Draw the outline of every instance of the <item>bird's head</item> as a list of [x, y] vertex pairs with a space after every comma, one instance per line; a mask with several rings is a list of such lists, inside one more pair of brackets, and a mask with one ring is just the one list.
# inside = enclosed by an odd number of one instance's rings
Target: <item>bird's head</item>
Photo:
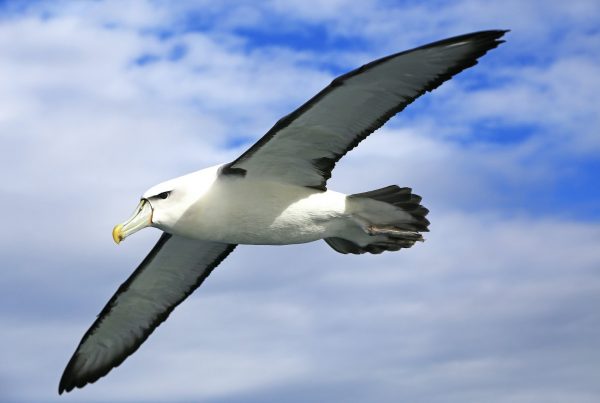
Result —
[[124, 222], [115, 226], [112, 233], [114, 241], [118, 244], [128, 236], [148, 226], [153, 226], [168, 232], [172, 232], [178, 222], [188, 211], [193, 206], [201, 200], [204, 193], [211, 187], [215, 177], [213, 168], [209, 168], [164, 182], [152, 187], [144, 193], [132, 216]]
[[118, 244], [128, 236], [146, 227], [155, 225], [162, 220], [159, 219], [166, 213], [173, 210], [174, 201], [175, 197], [171, 198], [176, 195], [176, 189], [157, 191], [153, 191], [154, 187], [144, 194], [134, 212], [130, 218], [124, 222], [115, 226], [112, 233], [114, 241]]

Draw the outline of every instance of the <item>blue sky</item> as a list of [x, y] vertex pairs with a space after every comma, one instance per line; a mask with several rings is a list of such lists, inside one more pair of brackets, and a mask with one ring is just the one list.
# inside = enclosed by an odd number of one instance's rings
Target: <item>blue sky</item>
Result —
[[[597, 375], [600, 368], [600, 235], [600, 114], [600, 4], [595, 1], [348, 1], [137, 1], [0, 2], [0, 176], [4, 230], [0, 236], [0, 252], [4, 259], [0, 289], [0, 402], [120, 402], [179, 401], [242, 402], [370, 401], [387, 402], [596, 402], [600, 397]], [[503, 45], [486, 55], [479, 64], [414, 103], [339, 163], [328, 186], [350, 194], [392, 184], [412, 187], [431, 211], [431, 231], [425, 243], [407, 251], [376, 256], [342, 256], [320, 243], [281, 247], [240, 247], [124, 364], [93, 385], [60, 397], [55, 392], [64, 366], [92, 319], [156, 241], [158, 231], [146, 229], [116, 248], [110, 236], [112, 226], [130, 214], [143, 190], [160, 181], [235, 158], [278, 121], [340, 74], [379, 57], [444, 38], [483, 29], [511, 29]]]

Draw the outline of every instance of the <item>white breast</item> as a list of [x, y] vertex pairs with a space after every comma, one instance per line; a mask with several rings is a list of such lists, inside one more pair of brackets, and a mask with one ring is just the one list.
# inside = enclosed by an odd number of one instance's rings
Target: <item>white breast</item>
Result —
[[309, 242], [325, 237], [334, 230], [338, 220], [344, 216], [346, 198], [344, 194], [331, 191], [324, 192], [300, 186], [264, 181], [257, 181], [239, 177], [225, 176], [216, 181], [207, 193], [186, 211], [185, 215], [173, 229], [178, 234], [193, 238], [241, 244], [284, 244]]

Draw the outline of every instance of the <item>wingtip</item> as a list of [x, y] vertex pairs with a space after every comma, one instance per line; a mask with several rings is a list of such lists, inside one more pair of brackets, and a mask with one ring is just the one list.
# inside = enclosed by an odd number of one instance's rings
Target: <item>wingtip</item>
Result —
[[80, 376], [74, 368], [77, 357], [77, 352], [75, 352], [69, 361], [67, 365], [64, 370], [59, 383], [58, 390], [58, 394], [61, 395], [65, 392], [68, 393], [77, 388], [81, 388], [90, 383], [94, 382], [99, 378], [89, 377], [90, 376], [84, 377]]
[[491, 33], [494, 40], [497, 44], [501, 44], [505, 42], [505, 39], [500, 39], [504, 37], [504, 35], [511, 31], [510, 29], [500, 29], [502, 30], [498, 30], [488, 31]]
[[478, 34], [491, 35], [500, 37], [507, 33], [511, 31], [510, 29], [494, 29], [492, 30], [488, 30], [476, 32], [472, 33], [474, 34]]
[[61, 395], [65, 392], [70, 392], [74, 387], [74, 385], [72, 385], [72, 382], [67, 382], [66, 377], [67, 373], [66, 370], [63, 374], [59, 383], [58, 392], [59, 395]]
[[65, 373], [63, 373], [59, 382], [58, 390], [58, 394], [61, 395], [66, 391], [65, 382]]
[[497, 29], [493, 30], [489, 30], [477, 31], [447, 38], [424, 45], [420, 47], [388, 56], [387, 58], [393, 57], [405, 53], [411, 52], [417, 50], [439, 47], [439, 46], [452, 45], [463, 42], [469, 42], [473, 43], [484, 44], [484, 47], [488, 50], [496, 47], [505, 41], [501, 39], [510, 30], [506, 29]]
[[505, 42], [505, 40], [501, 38], [507, 33], [511, 31], [508, 29], [497, 29], [495, 30], [490, 30], [484, 31], [474, 32], [470, 34], [466, 34], [466, 36], [473, 37], [477, 37], [481, 38], [485, 40], [492, 40], [499, 44]]
[[496, 39], [497, 39], [499, 43], [502, 43], [506, 41], [503, 39], [499, 39], [501, 38], [506, 34], [512, 31], [509, 29], [503, 29], [501, 30], [496, 30], [496, 31], [498, 35]]
[[58, 390], [58, 394], [61, 395], [65, 392], [69, 393], [68, 392], [72, 389], [70, 389], [64, 385], [62, 378], [61, 381], [59, 384]]
[[64, 371], [59, 383], [58, 392], [59, 395], [70, 392], [77, 388], [82, 388], [89, 384], [95, 383], [99, 379], [106, 375], [113, 368], [99, 370], [98, 372], [83, 374], [73, 369], [75, 356], [74, 356], [68, 364]]
[[58, 389], [58, 394], [61, 395], [65, 392], [70, 392], [74, 387], [71, 374], [72, 374], [71, 367], [76, 354], [76, 352], [71, 358], [67, 364], [60, 379]]

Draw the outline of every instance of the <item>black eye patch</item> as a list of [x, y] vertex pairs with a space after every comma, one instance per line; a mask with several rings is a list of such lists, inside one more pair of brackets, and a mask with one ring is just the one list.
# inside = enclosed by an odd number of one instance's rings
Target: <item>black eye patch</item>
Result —
[[165, 191], [167, 192], [163, 192], [155, 196], [158, 198], [163, 199], [167, 199], [169, 196], [171, 192], [169, 191]]

